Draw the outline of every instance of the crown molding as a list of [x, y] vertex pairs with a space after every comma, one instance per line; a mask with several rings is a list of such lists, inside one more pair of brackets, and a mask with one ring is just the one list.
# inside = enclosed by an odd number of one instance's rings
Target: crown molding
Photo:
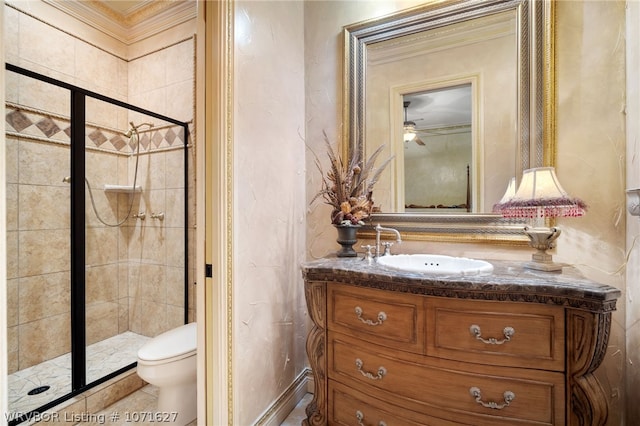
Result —
[[135, 43], [155, 35], [161, 32], [197, 17], [197, 2], [192, 0], [157, 1], [149, 0], [141, 1], [139, 5], [121, 13], [109, 7], [102, 1], [91, 0], [81, 1], [43, 0], [43, 1], [70, 16], [127, 45]]

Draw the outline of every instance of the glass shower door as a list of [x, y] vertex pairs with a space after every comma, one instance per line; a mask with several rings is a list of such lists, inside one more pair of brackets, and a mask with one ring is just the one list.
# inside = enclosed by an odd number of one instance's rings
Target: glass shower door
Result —
[[187, 272], [187, 124], [7, 63], [6, 138], [7, 228], [9, 403], [10, 412], [5, 420], [11, 425], [38, 418], [38, 414], [133, 367], [138, 349], [152, 337], [186, 322], [188, 309]]
[[151, 338], [169, 329], [183, 324], [185, 320], [185, 271], [184, 140], [182, 128], [161, 119], [88, 97], [86, 101], [85, 152], [85, 255], [86, 379], [88, 384], [121, 370], [136, 362], [138, 349]]
[[6, 134], [7, 228], [8, 334], [9, 400], [10, 420], [63, 396], [71, 391], [70, 274], [70, 188], [67, 178], [70, 174], [69, 91], [65, 89], [10, 71], [5, 71], [7, 102], [5, 108]]

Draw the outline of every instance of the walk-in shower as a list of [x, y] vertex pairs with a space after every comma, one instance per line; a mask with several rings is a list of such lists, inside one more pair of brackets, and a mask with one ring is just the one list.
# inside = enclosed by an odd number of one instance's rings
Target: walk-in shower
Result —
[[149, 338], [188, 321], [189, 296], [188, 291], [188, 124], [13, 65], [6, 64], [7, 99], [5, 103], [7, 174], [8, 331], [9, 341], [9, 424], [18, 424], [34, 413], [46, 410], [135, 366], [137, 349]]
[[[133, 174], [133, 181], [131, 185], [130, 193], [134, 194], [138, 188], [137, 182], [140, 156], [140, 136], [138, 129], [143, 126], [153, 127], [153, 123], [142, 123], [136, 126], [132, 120], [130, 123], [130, 129], [124, 133], [124, 137], [129, 138], [129, 146], [135, 146], [135, 164]], [[95, 199], [93, 195], [93, 190], [87, 177], [85, 175], [85, 184], [86, 184], [93, 211], [97, 219], [104, 225], [110, 227], [115, 227], [122, 226], [130, 218], [132, 214], [135, 197], [129, 197], [129, 205], [125, 217], [120, 220], [116, 223], [111, 224], [102, 218], [96, 206]], [[146, 214], [140, 213], [134, 217], [144, 219]], [[69, 177], [65, 177], [63, 181], [70, 183], [70, 175]], [[124, 189], [128, 189], [125, 185]]]

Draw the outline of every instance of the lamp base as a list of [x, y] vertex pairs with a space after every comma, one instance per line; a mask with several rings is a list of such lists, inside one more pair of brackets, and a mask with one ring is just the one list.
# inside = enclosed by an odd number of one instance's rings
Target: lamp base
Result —
[[562, 271], [562, 268], [568, 265], [561, 263], [557, 263], [550, 261], [544, 262], [538, 261], [532, 260], [534, 261], [527, 262], [523, 264], [524, 268], [542, 271], [549, 272], [553, 272]]
[[526, 268], [548, 272], [561, 271], [566, 264], [552, 262], [552, 255], [545, 251], [554, 247], [554, 241], [561, 235], [561, 230], [557, 228], [539, 227], [525, 227], [524, 231], [530, 240], [530, 246], [538, 250], [532, 256], [532, 260], [522, 265]]

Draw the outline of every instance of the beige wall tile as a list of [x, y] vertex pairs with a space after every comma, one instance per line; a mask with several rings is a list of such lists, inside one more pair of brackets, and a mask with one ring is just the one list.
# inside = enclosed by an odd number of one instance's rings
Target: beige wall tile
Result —
[[85, 282], [86, 284], [86, 301], [87, 305], [98, 303], [113, 302], [119, 299], [118, 295], [119, 285], [117, 278], [119, 277], [118, 270], [118, 264], [114, 264], [104, 265], [86, 268]]
[[118, 184], [118, 155], [96, 151], [87, 151], [85, 155], [86, 178], [89, 180], [96, 189], [102, 190], [105, 184]]
[[180, 43], [166, 49], [166, 53], [165, 58], [166, 62], [165, 66], [166, 70], [166, 84], [169, 85], [194, 79], [194, 63], [195, 59], [194, 48], [194, 43], [192, 39]]
[[113, 264], [118, 261], [118, 228], [88, 228], [86, 231], [85, 242], [86, 246], [86, 262], [87, 266], [91, 266]]
[[[121, 156], [117, 156], [117, 173], [118, 171], [117, 182], [118, 184], [123, 185], [133, 184], [133, 179], [129, 180], [129, 169], [128, 165], [129, 161], [129, 157]], [[128, 124], [126, 127], [129, 128]]]
[[119, 305], [118, 328], [118, 333], [123, 333], [130, 330], [129, 321], [130, 317], [129, 310], [129, 297], [124, 297], [119, 300]]
[[141, 274], [139, 286], [140, 290], [139, 297], [145, 301], [152, 301], [161, 304], [166, 304], [167, 285], [166, 281], [164, 265], [143, 264], [140, 267]]
[[[118, 81], [119, 60], [114, 56], [99, 49], [81, 40], [74, 40], [75, 53], [73, 57], [75, 60], [75, 74], [78, 86], [91, 88], [91, 89], [107, 96], [114, 97], [118, 94], [118, 86], [126, 84]], [[117, 121], [108, 121], [110, 127], [117, 127]], [[87, 118], [91, 121], [91, 116], [87, 114]]]
[[[146, 191], [163, 190], [165, 187], [166, 163], [166, 156], [164, 152], [159, 152], [146, 155], [140, 157], [139, 168], [139, 178], [145, 183], [144, 190]], [[135, 166], [134, 161], [132, 158], [130, 166]], [[133, 175], [133, 168], [131, 171], [131, 175]], [[150, 133], [152, 136], [154, 133]]]
[[[165, 189], [160, 189], [149, 191], [148, 196], [145, 200], [145, 210], [147, 214], [148, 221], [144, 222], [146, 227], [156, 228], [161, 228], [165, 227], [166, 217], [165, 194]], [[160, 213], [165, 213], [165, 219], [161, 220], [157, 218], [152, 218], [153, 213], [156, 215]], [[162, 235], [156, 233], [157, 236]]]
[[16, 231], [18, 228], [18, 184], [13, 184], [7, 183], [6, 188], [6, 231]]
[[7, 328], [7, 344], [8, 374], [11, 374], [19, 370], [19, 361], [18, 338], [19, 327], [17, 326], [11, 326]]
[[130, 260], [134, 262], [139, 261], [145, 263], [164, 264], [166, 256], [165, 241], [165, 233], [163, 228], [157, 228], [149, 227], [143, 224], [137, 231], [129, 243], [129, 252]]
[[86, 339], [88, 345], [100, 341], [118, 334], [119, 305], [118, 301], [114, 302], [98, 303], [86, 306]]
[[19, 19], [19, 36], [18, 45], [21, 58], [27, 61], [38, 64], [44, 64], [51, 69], [72, 76], [75, 74], [74, 61], [74, 39], [70, 36], [44, 23], [30, 17], [24, 14], [20, 14]]
[[194, 101], [193, 97], [194, 89], [193, 91], [194, 84], [192, 79], [170, 85], [166, 87], [167, 106], [166, 115], [181, 121], [189, 121], [193, 116], [193, 109]]
[[[31, 106], [40, 110], [65, 116], [70, 116], [70, 96], [68, 90], [25, 76], [20, 76], [19, 81], [19, 103], [23, 105]], [[28, 63], [24, 67], [38, 73], [69, 83], [74, 83], [74, 78], [66, 74], [61, 74], [50, 68], [38, 64]]]
[[118, 297], [120, 298], [127, 297], [129, 292], [128, 293], [129, 279], [129, 267], [128, 262], [118, 262]]
[[156, 89], [161, 88], [166, 86], [166, 59], [167, 50], [161, 50], [159, 51], [142, 57], [129, 62], [128, 76], [129, 78], [129, 97], [142, 93], [146, 93]]
[[[19, 103], [19, 92], [20, 78], [19, 74], [9, 71], [5, 71], [5, 101], [15, 103]], [[15, 63], [10, 61], [7, 57], [7, 63]]]
[[93, 202], [92, 204], [89, 192], [89, 187], [86, 188], [86, 201], [85, 205], [87, 226], [92, 227], [104, 227], [103, 222], [112, 226], [117, 225], [124, 220], [128, 211], [130, 200], [129, 195], [116, 192], [104, 192], [104, 184], [118, 184], [117, 171], [117, 159], [112, 155], [106, 154], [96, 155], [93, 153], [87, 157], [87, 179], [91, 187], [91, 192], [93, 195]]
[[[87, 396], [86, 400], [87, 408], [87, 412], [93, 413], [97, 413], [107, 407], [110, 406], [136, 390], [141, 388], [145, 383], [138, 375], [134, 373], [128, 375], [117, 381]], [[124, 412], [128, 407], [123, 407], [123, 410], [119, 413], [124, 417]]]
[[163, 303], [158, 303], [150, 301], [146, 301], [142, 300], [140, 303], [141, 307], [141, 320], [140, 325], [142, 334], [153, 337], [167, 330], [168, 330], [167, 323], [167, 305]]
[[141, 325], [142, 321], [142, 310], [141, 306], [142, 304], [139, 298], [133, 297], [129, 297], [128, 300], [129, 324], [129, 328], [132, 332], [144, 335]]
[[[116, 88], [118, 94], [124, 99], [128, 99], [128, 92], [129, 94], [128, 85], [128, 62], [124, 60], [118, 60], [117, 80], [119, 83]], [[128, 112], [120, 118], [120, 121], [118, 127], [119, 128], [127, 127], [129, 121]]]
[[16, 278], [19, 276], [19, 264], [18, 241], [18, 231], [9, 231], [6, 233], [7, 239], [6, 243], [7, 261], [7, 279]]
[[9, 326], [7, 330], [7, 348], [9, 352], [18, 352], [19, 348], [19, 326]]
[[25, 230], [48, 229], [70, 229], [70, 187], [39, 185], [19, 185], [19, 230]]
[[186, 267], [185, 262], [185, 255], [184, 242], [185, 228], [166, 228], [166, 238], [167, 254], [166, 265], [176, 267]]
[[171, 189], [166, 191], [166, 203], [164, 225], [165, 227], [184, 228], [185, 224], [184, 192], [184, 189]]
[[6, 167], [5, 171], [6, 181], [8, 183], [18, 183], [18, 140], [10, 137], [6, 137], [5, 142]]
[[19, 266], [18, 272], [21, 277], [55, 272], [68, 271], [70, 268], [70, 250], [69, 231], [65, 229], [57, 230], [19, 231], [19, 244], [18, 248]]
[[174, 150], [166, 152], [166, 183], [165, 187], [168, 189], [181, 189], [185, 187], [184, 166], [184, 150], [180, 149], [178, 150]]
[[[70, 316], [67, 314], [60, 314], [40, 320], [19, 325], [19, 350], [20, 354], [19, 369], [23, 369], [63, 354], [70, 351]], [[55, 335], [55, 340], [50, 337]]]
[[7, 305], [7, 326], [10, 327], [15, 326], [19, 324], [19, 278], [7, 279], [7, 297], [6, 301]]
[[[121, 121], [119, 119], [124, 113], [124, 109], [120, 107], [101, 100], [90, 97], [86, 97], [86, 121], [93, 125], [104, 126], [113, 129], [120, 129], [122, 133], [126, 133], [128, 127], [125, 123], [124, 127], [120, 125]], [[81, 87], [88, 87], [102, 94], [116, 98], [103, 89], [94, 87], [91, 84], [85, 83]], [[95, 130], [93, 127], [87, 127], [87, 134]], [[109, 138], [116, 136], [112, 133], [108, 132]], [[87, 146], [93, 146], [94, 144], [87, 142]]]
[[182, 325], [184, 325], [185, 321], [184, 314], [184, 309], [180, 307], [175, 306], [167, 305], [167, 317], [166, 330], [173, 329]]
[[70, 314], [70, 276], [69, 272], [61, 272], [20, 278], [19, 299], [19, 322], [22, 324], [47, 318], [55, 315], [64, 314]]
[[185, 281], [184, 272], [184, 268], [166, 267], [167, 295], [166, 303], [170, 305], [183, 308], [184, 306]]
[[10, 63], [17, 65], [17, 59], [19, 55], [19, 12], [13, 9], [4, 6], [4, 21], [2, 27], [3, 43], [4, 41], [5, 60]]
[[[164, 87], [156, 88], [152, 90], [135, 93], [131, 93], [131, 87], [130, 85], [129, 103], [155, 112], [161, 114], [166, 115], [166, 97], [165, 95], [166, 91]], [[148, 116], [135, 112], [130, 112], [129, 117], [135, 123], [146, 122], [150, 120]], [[152, 122], [158, 125], [158, 120], [153, 118]]]
[[[113, 203], [112, 197], [117, 201], [119, 223], [128, 218], [123, 225], [130, 227], [133, 229], [128, 229], [123, 237], [132, 238], [135, 227], [142, 222], [134, 216], [145, 210], [143, 197], [140, 193], [132, 194], [122, 194], [116, 195], [110, 193], [108, 196], [110, 204]], [[133, 180], [127, 184], [133, 186]], [[140, 186], [140, 182], [136, 182], [136, 186]], [[120, 230], [124, 230], [123, 226]]]
[[19, 145], [19, 183], [24, 184], [49, 185], [54, 185], [68, 187], [63, 181], [63, 177], [70, 175], [70, 148], [66, 146], [48, 144], [24, 141], [21, 141]]

